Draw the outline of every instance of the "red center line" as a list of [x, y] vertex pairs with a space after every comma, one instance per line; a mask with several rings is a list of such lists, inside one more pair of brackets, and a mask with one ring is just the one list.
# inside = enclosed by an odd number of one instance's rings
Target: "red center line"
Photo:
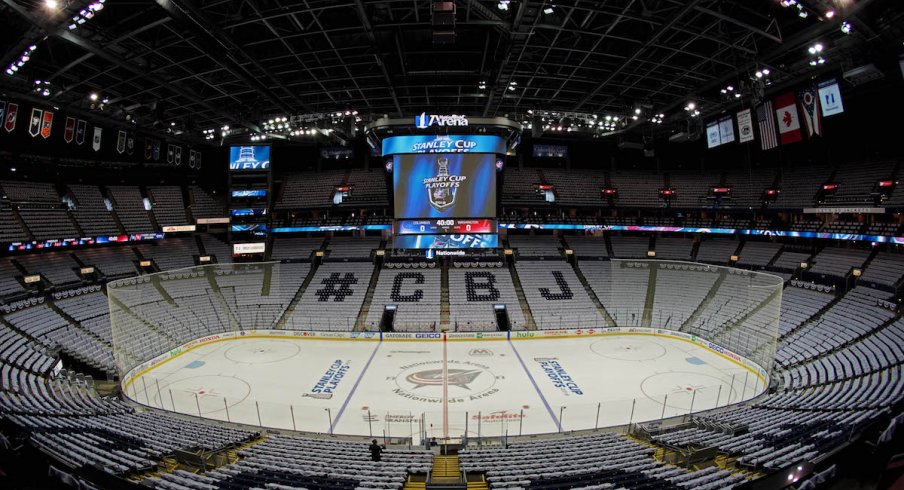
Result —
[[446, 337], [444, 333], [443, 338], [443, 394], [443, 435], [445, 440], [449, 440], [448, 411], [448, 363], [447, 350]]

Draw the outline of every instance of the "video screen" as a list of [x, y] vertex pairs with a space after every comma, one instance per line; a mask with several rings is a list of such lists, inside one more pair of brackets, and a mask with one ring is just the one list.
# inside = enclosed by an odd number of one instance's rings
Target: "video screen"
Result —
[[230, 146], [229, 167], [230, 171], [239, 171], [243, 172], [252, 171], [265, 171], [270, 169], [270, 146]]
[[395, 215], [396, 219], [421, 218], [492, 218], [496, 216], [496, 181], [495, 154], [410, 154], [394, 156], [393, 180]]

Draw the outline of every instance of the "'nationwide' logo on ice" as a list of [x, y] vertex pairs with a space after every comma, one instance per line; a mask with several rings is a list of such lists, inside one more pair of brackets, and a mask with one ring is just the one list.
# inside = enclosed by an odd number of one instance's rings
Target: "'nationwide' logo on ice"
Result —
[[423, 112], [419, 115], [415, 116], [415, 127], [421, 129], [425, 129], [433, 125], [440, 126], [468, 126], [468, 120], [466, 115], [445, 115], [427, 114]]

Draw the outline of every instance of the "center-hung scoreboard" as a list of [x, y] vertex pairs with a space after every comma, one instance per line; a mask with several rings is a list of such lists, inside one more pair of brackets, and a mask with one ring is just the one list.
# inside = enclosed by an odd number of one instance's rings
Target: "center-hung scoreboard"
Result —
[[394, 213], [393, 232], [393, 249], [490, 249], [499, 247], [497, 215], [497, 176], [504, 166], [504, 157], [512, 145], [505, 137], [495, 134], [418, 134], [418, 130], [434, 130], [440, 125], [450, 132], [463, 129], [469, 124], [466, 116], [442, 116], [423, 114], [416, 116], [412, 134], [387, 136], [380, 143], [387, 170], [392, 172]]

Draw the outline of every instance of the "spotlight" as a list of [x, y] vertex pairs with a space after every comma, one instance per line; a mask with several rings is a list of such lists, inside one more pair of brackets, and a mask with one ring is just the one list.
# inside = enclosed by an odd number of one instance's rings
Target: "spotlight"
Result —
[[851, 24], [844, 20], [841, 24], [841, 32], [845, 34], [850, 34], [850, 33], [852, 29]]
[[98, 95], [97, 93], [92, 93], [89, 95], [89, 99], [92, 101], [97, 101], [99, 96]]
[[46, 7], [50, 9], [55, 10], [59, 7], [58, 2], [55, 0], [45, 0], [44, 4], [45, 6]]
[[835, 14], [834, 10], [830, 10], [825, 13], [825, 18], [829, 19], [833, 18]]
[[551, 7], [547, 7], [543, 10], [544, 14], [548, 15], [553, 13], [554, 11], [554, 9], [550, 6]]

